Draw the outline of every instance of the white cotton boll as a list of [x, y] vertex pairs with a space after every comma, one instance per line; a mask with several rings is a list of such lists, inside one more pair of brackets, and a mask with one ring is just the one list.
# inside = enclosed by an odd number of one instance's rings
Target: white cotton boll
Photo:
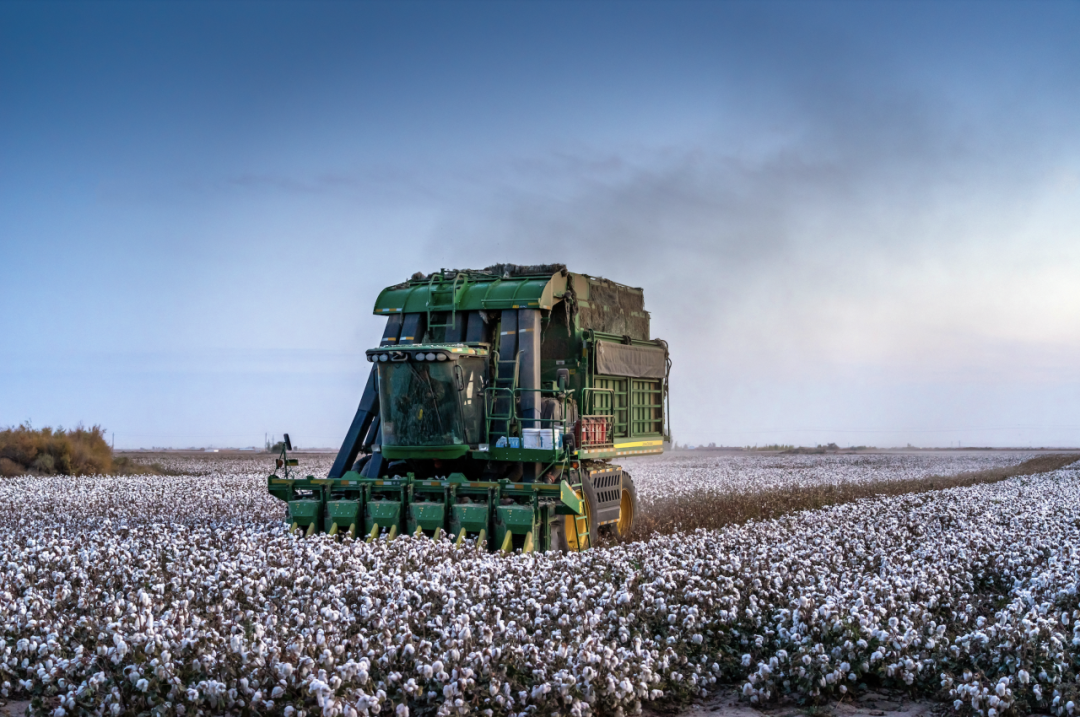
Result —
[[[860, 672], [929, 682], [928, 669], [955, 671], [976, 648], [985, 674], [1014, 670], [1018, 685], [1031, 685], [1030, 707], [1063, 717], [1069, 692], [1051, 709], [1034, 682], [1045, 660], [1005, 645], [1045, 644], [1051, 653], [1041, 683], [1054, 686], [1067, 640], [1080, 641], [1080, 632], [1062, 631], [1056, 594], [1073, 586], [1080, 494], [1076, 481], [1033, 477], [998, 484], [875, 499], [694, 534], [673, 535], [576, 554], [505, 558], [426, 541], [372, 542], [289, 537], [282, 528], [282, 503], [266, 493], [265, 470], [210, 466], [203, 476], [18, 479], [0, 482], [0, 628], [15, 644], [0, 643], [0, 672], [20, 694], [50, 692], [71, 715], [61, 678], [85, 685], [79, 704], [94, 692], [105, 713], [131, 695], [111, 697], [105, 684], [122, 682], [139, 702], [138, 681], [153, 676], [163, 692], [191, 674], [202, 698], [186, 702], [188, 715], [197, 711], [282, 713], [287, 694], [310, 695], [308, 714], [350, 715], [346, 700], [369, 717], [382, 706], [407, 699], [447, 715], [490, 710], [503, 714], [632, 714], [658, 685], [677, 685], [693, 696], [721, 669], [707, 670], [698, 649], [714, 635], [733, 635], [755, 658], [742, 669], [758, 703], [774, 699], [770, 692], [814, 699], [822, 673], [836, 690]], [[1017, 458], [914, 456], [748, 456], [659, 459], [656, 464], [631, 465], [646, 516], [660, 498], [722, 495], [733, 487], [752, 491], [908, 479], [1016, 464]], [[1007, 565], [1017, 583], [1002, 609], [976, 634], [977, 613], [954, 569]], [[964, 703], [986, 691], [975, 709], [1013, 712], [1012, 691], [993, 680], [976, 688], [941, 685]], [[77, 630], [99, 637], [82, 656], [60, 636], [72, 632], [55, 606], [70, 600]], [[514, 670], [514, 686], [497, 706], [487, 683], [496, 670]], [[101, 680], [75, 676], [88, 659], [98, 661]], [[446, 654], [447, 666], [424, 678], [424, 665]], [[811, 659], [791, 667], [781, 645]], [[368, 701], [360, 689], [383, 690], [381, 702]], [[279, 686], [279, 704], [261, 701]], [[65, 583], [78, 579], [79, 595], [70, 595]], [[958, 617], [941, 619], [947, 604]], [[164, 711], [181, 713], [175, 699]], [[586, 687], [586, 665], [596, 672]], [[449, 698], [433, 691], [450, 685]]]
[[148, 691], [149, 687], [149, 682], [145, 678], [139, 680], [136, 684], [136, 689], [142, 692]]
[[395, 711], [396, 717], [409, 717], [409, 708], [405, 704], [401, 704], [397, 706]]
[[954, 700], [953, 705], [955, 710], [959, 710], [961, 709], [963, 705], [963, 701], [959, 699], [955, 699], [957, 700]]

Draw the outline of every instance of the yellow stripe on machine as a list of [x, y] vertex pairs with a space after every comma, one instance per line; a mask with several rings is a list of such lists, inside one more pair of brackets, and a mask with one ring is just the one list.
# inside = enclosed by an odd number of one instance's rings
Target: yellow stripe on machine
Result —
[[614, 449], [617, 450], [629, 448], [643, 447], [662, 446], [664, 442], [661, 440], [652, 440], [648, 441], [643, 441], [624, 443], [619, 443], [614, 445]]

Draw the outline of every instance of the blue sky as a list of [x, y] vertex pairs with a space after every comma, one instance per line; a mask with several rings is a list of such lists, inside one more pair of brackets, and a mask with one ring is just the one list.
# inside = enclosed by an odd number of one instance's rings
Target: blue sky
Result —
[[379, 289], [419, 270], [547, 260], [645, 288], [655, 333], [673, 345], [673, 430], [680, 442], [906, 445], [1080, 445], [1080, 6], [1075, 3], [909, 2], [56, 3], [0, 4], [0, 307], [0, 425], [104, 424], [122, 446], [261, 445], [265, 433], [290, 432], [302, 446], [336, 446], [347, 428], [367, 371], [362, 350], [378, 342], [381, 322], [369, 313]]

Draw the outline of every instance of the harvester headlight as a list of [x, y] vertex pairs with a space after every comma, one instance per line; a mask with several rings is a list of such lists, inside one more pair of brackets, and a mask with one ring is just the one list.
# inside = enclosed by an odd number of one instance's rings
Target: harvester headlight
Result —
[[448, 356], [446, 354], [440, 353], [435, 355], [438, 361], [444, 361], [448, 360]]
[[419, 361], [423, 361], [426, 359], [426, 355], [422, 352], [417, 352], [419, 353], [414, 354], [414, 358]]
[[379, 355], [379, 361], [385, 362], [389, 360], [389, 356], [388, 355], [384, 353]]
[[427, 353], [425, 358], [429, 361], [435, 361], [437, 357], [436, 354], [432, 353]]

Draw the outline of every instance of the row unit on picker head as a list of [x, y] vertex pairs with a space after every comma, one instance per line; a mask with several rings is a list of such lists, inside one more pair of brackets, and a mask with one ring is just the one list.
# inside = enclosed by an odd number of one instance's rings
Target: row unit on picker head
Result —
[[277, 462], [285, 473], [269, 477], [269, 491], [288, 503], [288, 519], [294, 531], [393, 537], [403, 532], [453, 537], [504, 550], [580, 550], [591, 546], [601, 528], [628, 536], [633, 524], [637, 498], [631, 476], [610, 461], [621, 456], [660, 453], [669, 435], [667, 413], [670, 360], [666, 342], [649, 338], [649, 314], [644, 310], [643, 290], [568, 271], [564, 265], [521, 266], [501, 264], [482, 270], [444, 270], [428, 275], [418, 273], [405, 282], [382, 290], [374, 314], [387, 317], [381, 345], [365, 352], [372, 368], [358, 409], [327, 478], [299, 478], [288, 473], [295, 461], [283, 454]]

